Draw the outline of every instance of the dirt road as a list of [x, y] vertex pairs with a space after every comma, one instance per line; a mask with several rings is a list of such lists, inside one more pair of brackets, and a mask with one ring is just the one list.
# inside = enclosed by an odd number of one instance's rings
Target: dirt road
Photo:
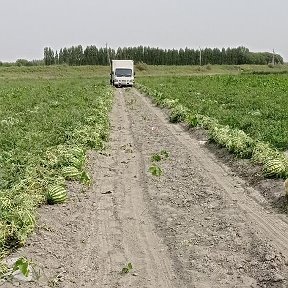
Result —
[[[33, 283], [5, 283], [2, 287], [13, 287], [17, 285], [24, 287], [95, 287], [179, 288], [192, 287], [198, 288], [223, 287], [288, 287], [288, 227], [286, 217], [275, 213], [259, 192], [250, 187], [221, 162], [200, 142], [195, 139], [179, 125], [170, 124], [165, 113], [152, 105], [150, 101], [135, 90], [116, 89], [115, 103], [111, 116], [111, 138], [108, 149], [102, 154], [90, 152], [88, 165], [93, 179], [93, 186], [86, 190], [75, 184], [70, 184], [71, 198], [64, 206], [47, 206], [40, 209], [39, 227], [26, 246], [18, 250], [12, 257], [27, 256], [41, 269], [40, 279]], [[151, 156], [162, 151], [167, 152], [169, 156], [156, 163], [162, 172], [161, 176], [153, 176], [148, 169], [153, 165]], [[119, 273], [129, 262], [133, 268], [127, 273]]]

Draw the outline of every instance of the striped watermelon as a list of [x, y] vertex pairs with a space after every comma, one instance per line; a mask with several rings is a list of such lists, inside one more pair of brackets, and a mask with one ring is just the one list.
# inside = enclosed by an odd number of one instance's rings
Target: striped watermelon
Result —
[[53, 186], [49, 188], [46, 195], [47, 199], [47, 203], [51, 205], [56, 204], [64, 203], [67, 198], [67, 192], [65, 188], [61, 186]]
[[69, 179], [74, 180], [72, 179], [77, 179], [79, 178], [81, 173], [79, 171], [76, 167], [70, 166], [66, 166], [68, 167], [63, 167], [62, 170], [62, 175], [66, 178], [64, 179]]
[[277, 175], [278, 176], [284, 176], [286, 172], [286, 162], [284, 158], [277, 158], [273, 159], [270, 159], [264, 163], [264, 170], [265, 176], [269, 177]]

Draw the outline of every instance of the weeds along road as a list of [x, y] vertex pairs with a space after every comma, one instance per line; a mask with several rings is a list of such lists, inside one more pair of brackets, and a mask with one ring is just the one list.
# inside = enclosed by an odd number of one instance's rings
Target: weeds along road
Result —
[[[89, 152], [89, 168], [94, 181], [92, 187], [80, 194], [81, 187], [70, 183], [71, 198], [65, 205], [41, 207], [39, 227], [26, 246], [17, 251], [13, 257], [25, 255], [41, 268], [40, 279], [33, 283], [21, 283], [21, 287], [116, 287], [158, 288], [213, 287], [288, 287], [288, 224], [270, 209], [257, 191], [247, 185], [233, 173], [202, 145], [178, 124], [170, 124], [164, 112], [153, 106], [150, 101], [134, 89], [116, 89], [115, 94], [115, 101], [111, 116], [111, 137], [107, 151], [101, 154]], [[163, 151], [167, 152], [169, 156], [153, 164], [152, 155]], [[159, 167], [163, 173], [159, 176], [154, 176], [148, 171], [152, 165]], [[128, 263], [132, 263], [132, 270], [120, 273], [123, 268], [127, 267]], [[4, 283], [5, 287], [14, 287], [14, 284]]]

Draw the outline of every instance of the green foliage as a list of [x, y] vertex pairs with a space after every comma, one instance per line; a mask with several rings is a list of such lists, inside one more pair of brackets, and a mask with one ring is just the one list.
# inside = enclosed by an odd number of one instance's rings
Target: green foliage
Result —
[[215, 119], [211, 117], [202, 115], [201, 114], [197, 114], [193, 117], [197, 118], [195, 120], [197, 126], [197, 124], [201, 127], [205, 129], [211, 130], [218, 125], [218, 121]]
[[176, 108], [179, 102], [179, 99], [170, 99], [164, 98], [161, 103], [161, 106], [163, 107], [170, 108], [168, 109]]
[[[235, 76], [224, 76], [179, 77], [144, 78], [140, 81], [146, 85], [137, 84], [137, 88], [151, 96], [160, 106], [170, 108], [170, 121], [175, 122], [185, 121], [191, 127], [200, 126], [209, 131], [210, 138], [242, 158], [251, 158], [262, 165], [264, 174], [269, 177], [273, 176], [286, 178], [288, 174], [287, 156], [273, 148], [288, 149], [288, 109], [288, 99], [285, 92], [288, 88], [288, 75], [258, 76]], [[173, 103], [170, 107], [168, 103]]]
[[180, 104], [178, 104], [170, 110], [170, 117], [169, 115], [170, 122], [175, 123], [179, 122], [183, 122], [187, 117], [189, 113], [189, 110], [184, 106]]
[[[187, 48], [183, 49], [163, 49], [145, 46], [131, 47], [120, 47], [116, 50], [109, 48], [99, 48], [93, 45], [87, 46], [84, 50], [80, 44], [79, 46], [65, 47], [59, 50], [59, 54], [55, 52], [49, 47], [44, 48], [44, 55], [45, 65], [59, 64], [78, 65], [109, 65], [108, 59], [131, 59], [135, 61], [137, 71], [143, 71], [147, 70], [147, 65], [143, 63], [151, 65], [199, 65], [200, 61], [200, 50], [191, 49]], [[226, 64], [230, 65], [253, 64], [262, 64], [266, 65], [272, 61], [273, 54], [268, 52], [258, 53], [251, 52], [246, 48], [241, 46], [236, 48], [222, 48], [221, 50], [217, 48], [212, 49], [210, 48], [201, 49], [201, 62], [205, 70], [209, 71], [211, 68], [211, 64], [215, 65], [216, 64], [221, 65]], [[279, 55], [275, 55], [275, 62], [278, 63], [283, 64], [283, 58]], [[202, 71], [202, 66], [198, 68]]]
[[[66, 78], [45, 80], [41, 79], [21, 79], [22, 74], [18, 73], [19, 79], [0, 80], [0, 166], [0, 251], [23, 244], [35, 226], [36, 208], [49, 199], [50, 204], [54, 202], [51, 197], [51, 186], [62, 187], [66, 194], [65, 179], [76, 180], [88, 185], [91, 181], [89, 176], [85, 170], [86, 153], [87, 149], [102, 149], [105, 145], [109, 131], [109, 113], [112, 102], [112, 90], [100, 79], [79, 78], [76, 74], [67, 74]], [[61, 202], [65, 197], [58, 195], [56, 202]], [[46, 76], [50, 78], [48, 70], [45, 70]], [[19, 71], [23, 71], [22, 67], [18, 67]]]
[[169, 157], [169, 153], [165, 150], [162, 150], [158, 153], [156, 153], [151, 156], [151, 161], [154, 162], [159, 162], [159, 161], [167, 159]]
[[199, 126], [200, 122], [199, 124], [199, 117], [193, 113], [189, 113], [186, 118], [185, 121], [189, 126], [190, 127], [195, 127]]
[[148, 171], [154, 176], [157, 176], [158, 177], [162, 175], [162, 169], [158, 166], [154, 164], [151, 166], [150, 166]]
[[156, 153], [151, 156], [152, 166], [150, 166], [148, 170], [153, 176], [157, 176], [158, 177], [162, 175], [163, 174], [163, 170], [157, 165], [156, 166], [155, 162], [159, 162], [163, 160], [165, 160], [169, 157], [169, 153], [165, 150], [162, 150], [158, 153]]
[[122, 274], [126, 274], [130, 272], [133, 268], [131, 263], [129, 262], [126, 266], [122, 268], [121, 273]]
[[142, 62], [138, 62], [135, 66], [135, 69], [139, 71], [147, 71], [148, 69], [148, 65], [146, 63]]
[[49, 47], [45, 47], [44, 50], [44, 61], [45, 65], [51, 65], [55, 64], [55, 62], [54, 51]]
[[161, 155], [158, 154], [154, 154], [153, 156], [152, 154], [151, 161], [156, 162], [161, 161], [162, 158]]
[[89, 175], [88, 175], [86, 171], [82, 171], [81, 176], [80, 174], [80, 179], [79, 179], [81, 183], [85, 184], [83, 185], [88, 185], [88, 187], [91, 183], [91, 179]]
[[288, 75], [240, 75], [236, 76], [230, 75], [201, 76], [193, 77], [150, 77], [140, 79], [141, 84], [147, 87], [141, 91], [153, 96], [153, 91], [158, 91], [162, 96], [162, 102], [175, 101], [187, 108], [190, 111], [186, 121], [190, 121], [192, 126], [199, 125], [209, 128], [212, 119], [223, 125], [241, 130], [254, 139], [269, 143], [273, 146], [279, 149], [287, 149], [288, 145], [288, 99], [286, 91], [288, 90]]
[[18, 270], [26, 277], [28, 277], [30, 272], [29, 268], [30, 262], [29, 260], [24, 257], [22, 257], [18, 259], [15, 263], [13, 267], [13, 272]]

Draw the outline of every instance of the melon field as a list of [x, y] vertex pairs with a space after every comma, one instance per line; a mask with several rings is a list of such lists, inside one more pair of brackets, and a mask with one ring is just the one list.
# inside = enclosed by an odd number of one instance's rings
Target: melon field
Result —
[[256, 139], [270, 143], [275, 147], [281, 150], [288, 150], [288, 99], [287, 95], [288, 87], [288, 75], [239, 75], [235, 76], [229, 75], [213, 76], [185, 77], [152, 77], [142, 78], [140, 83], [163, 94], [164, 97], [170, 99], [176, 99], [195, 114], [202, 114], [217, 119], [221, 124], [240, 129]]
[[[267, 67], [227, 66], [188, 66], [154, 67], [141, 63], [136, 65], [136, 88], [114, 88], [109, 85], [109, 67], [88, 66], [76, 67], [61, 66], [47, 67], [3, 67], [0, 71], [0, 284], [8, 288], [18, 286], [30, 288], [47, 287], [157, 287], [161, 288], [208, 287], [288, 287], [288, 245], [287, 196], [283, 185], [288, 175], [287, 149], [288, 145], [288, 77], [286, 71]], [[256, 75], [248, 69], [258, 68]]]
[[170, 109], [170, 122], [185, 122], [191, 127], [201, 127], [208, 130], [209, 138], [227, 149], [242, 158], [251, 158], [256, 163], [262, 165], [264, 174], [269, 177], [288, 177], [288, 162], [287, 158], [288, 140], [288, 100], [287, 96], [288, 80], [287, 75], [238, 75], [211, 75], [188, 77], [143, 77], [138, 85], [139, 89], [153, 98], [157, 105]]
[[[27, 237], [35, 228], [36, 208], [47, 201], [46, 197], [49, 187], [61, 186], [65, 192], [66, 187], [65, 180], [76, 179], [89, 184], [89, 177], [85, 171], [85, 153], [87, 149], [103, 149], [109, 130], [108, 114], [112, 101], [112, 93], [110, 87], [100, 78], [90, 78], [80, 79], [75, 75], [67, 75], [63, 78], [59, 77], [54, 69], [54, 79], [47, 79], [48, 72], [45, 79], [36, 71], [30, 71], [29, 77], [19, 68], [17, 78], [11, 77], [11, 71], [15, 77], [15, 72], [11, 69], [4, 79], [0, 79], [0, 201], [1, 218], [0, 223], [0, 253], [24, 243]], [[67, 167], [73, 170], [72, 174], [67, 173]]]

